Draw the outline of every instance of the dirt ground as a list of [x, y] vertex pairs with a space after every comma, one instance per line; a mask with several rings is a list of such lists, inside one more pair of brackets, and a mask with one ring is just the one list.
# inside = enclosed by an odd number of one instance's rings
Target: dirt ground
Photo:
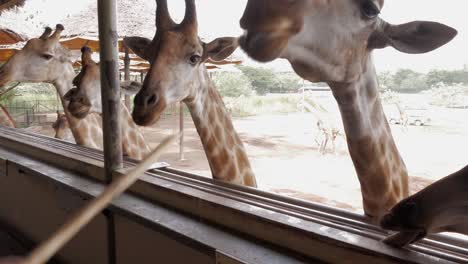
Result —
[[[330, 147], [325, 155], [320, 154], [315, 139], [315, 117], [307, 112], [297, 114], [260, 116], [234, 119], [234, 125], [244, 142], [255, 173], [257, 177], [259, 188], [295, 198], [313, 201], [359, 212], [362, 210], [360, 190], [359, 183], [350, 158], [346, 149], [346, 144], [343, 138], [337, 139], [337, 153], [333, 154]], [[466, 159], [468, 146], [468, 126], [461, 126], [460, 120], [468, 115], [467, 110], [449, 110], [445, 113], [439, 109], [440, 119], [429, 126], [418, 127], [409, 125], [408, 130], [399, 125], [392, 125], [392, 131], [397, 145], [409, 171], [412, 194], [433, 182], [459, 169], [468, 163]], [[185, 118], [185, 139], [184, 160], [179, 160], [178, 145], [174, 145], [168, 154], [162, 158], [173, 167], [210, 177], [210, 170], [195, 128], [190, 118]], [[177, 120], [166, 119], [161, 121], [157, 126], [144, 129], [145, 137], [152, 142], [157, 142], [162, 137], [178, 130]]]
[[[259, 185], [261, 189], [292, 197], [326, 204], [362, 213], [360, 186], [343, 138], [337, 138], [337, 154], [331, 153], [331, 147], [325, 155], [318, 153], [318, 146], [315, 141], [316, 129], [314, 116], [310, 112], [280, 115], [265, 115], [242, 118], [234, 118], [234, 125], [244, 143]], [[461, 110], [441, 108], [432, 108], [431, 113], [432, 121], [429, 126], [410, 126], [406, 130], [400, 125], [391, 125], [396, 143], [409, 171], [412, 194], [433, 182], [459, 169], [468, 163], [468, 110]], [[185, 120], [184, 160], [179, 160], [179, 145], [175, 143], [161, 159], [167, 162], [173, 167], [193, 173], [210, 177], [210, 170], [200, 141], [191, 118], [187, 116]], [[165, 136], [178, 131], [178, 116], [168, 116], [153, 127], [143, 128], [145, 138], [154, 146]], [[45, 126], [40, 133], [52, 135], [52, 130]]]

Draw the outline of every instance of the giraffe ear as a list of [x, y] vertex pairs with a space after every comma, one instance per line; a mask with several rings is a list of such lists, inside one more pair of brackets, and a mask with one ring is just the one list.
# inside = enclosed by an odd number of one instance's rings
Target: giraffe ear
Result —
[[137, 55], [142, 58], [148, 61], [150, 61], [151, 57], [148, 51], [148, 49], [151, 44], [151, 40], [141, 37], [125, 37], [123, 40], [124, 45], [128, 47], [130, 49]]
[[383, 32], [376, 31], [371, 36], [369, 40], [369, 48], [373, 49], [384, 48], [388, 46], [391, 46], [402, 52], [412, 54], [426, 53], [436, 49], [448, 43], [457, 35], [457, 31], [453, 28], [436, 22], [420, 21], [414, 21], [409, 23], [398, 25], [388, 25]]
[[238, 43], [238, 39], [233, 37], [221, 37], [223, 38], [218, 38], [207, 44], [206, 44], [204, 52], [204, 59], [208, 59], [209, 58], [215, 61], [221, 61], [228, 57], [229, 56], [236, 50], [239, 45]]

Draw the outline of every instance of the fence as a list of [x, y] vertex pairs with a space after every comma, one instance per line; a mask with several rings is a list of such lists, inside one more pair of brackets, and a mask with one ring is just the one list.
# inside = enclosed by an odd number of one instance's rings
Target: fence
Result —
[[[4, 107], [8, 110], [10, 114], [15, 121], [18, 127], [29, 127], [33, 125], [37, 126], [44, 125], [49, 125], [53, 123], [56, 119], [56, 111], [63, 112], [63, 108], [61, 102], [56, 100], [35, 100], [33, 101], [18, 101], [8, 102], [4, 103]], [[175, 118], [179, 113], [179, 107], [175, 104], [167, 107], [165, 111], [161, 115], [161, 119]], [[190, 111], [184, 106], [184, 111], [186, 114]]]
[[61, 103], [55, 100], [36, 100], [32, 101], [19, 101], [7, 102], [3, 105], [9, 112], [12, 117], [15, 121], [18, 127], [28, 127], [32, 125], [45, 125], [53, 123], [55, 120], [55, 115], [56, 111], [63, 111]]

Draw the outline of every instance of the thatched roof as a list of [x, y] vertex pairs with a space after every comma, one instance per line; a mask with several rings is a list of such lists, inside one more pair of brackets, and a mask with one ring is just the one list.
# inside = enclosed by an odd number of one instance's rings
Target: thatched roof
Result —
[[[77, 1], [71, 1], [64, 4], [64, 0], [27, 0], [23, 7], [13, 8], [0, 14], [0, 34], [2, 29], [26, 40], [41, 35], [46, 25], [54, 28], [55, 24], [60, 23], [64, 25], [65, 29], [62, 35], [61, 43], [68, 48], [75, 51], [74, 57], [79, 58], [79, 49], [85, 44], [91, 46], [94, 51], [98, 51], [98, 31], [97, 8], [96, 1], [80, 1], [79, 8], [70, 6]], [[155, 1], [149, 0], [117, 0], [117, 26], [120, 39], [127, 36], [141, 36], [149, 38], [153, 38], [155, 31], [155, 13], [156, 5]], [[200, 35], [203, 40], [209, 41], [215, 38], [209, 32], [209, 28], [201, 28]], [[228, 61], [236, 61], [243, 60], [243, 56], [238, 49], [234, 55], [229, 58]], [[60, 4], [60, 12], [50, 12], [51, 6]], [[132, 54], [132, 64], [142, 62]], [[173, 16], [175, 21], [180, 21], [183, 17]], [[19, 45], [16, 49], [23, 46]]]
[[48, 16], [47, 11], [45, 7], [43, 2], [36, 1], [32, 0], [27, 0], [23, 7], [15, 7], [1, 13], [0, 16], [0, 29], [12, 31], [19, 35], [26, 40], [31, 38], [40, 36], [44, 30], [45, 26], [49, 26]]
[[[118, 34], [120, 38], [127, 36], [134, 36], [136, 35], [150, 38], [154, 37], [155, 29], [154, 23], [155, 19], [155, 1], [141, 0], [117, 0], [117, 24]], [[81, 36], [98, 37], [97, 4], [94, 2], [89, 5], [78, 13], [65, 19], [62, 23], [65, 27], [64, 36]]]
[[9, 29], [0, 29], [0, 46], [3, 45], [9, 45], [14, 44], [21, 41], [24, 41], [24, 38], [15, 32]]
[[0, 0], [0, 12], [14, 7], [18, 7], [24, 5], [25, 0]]

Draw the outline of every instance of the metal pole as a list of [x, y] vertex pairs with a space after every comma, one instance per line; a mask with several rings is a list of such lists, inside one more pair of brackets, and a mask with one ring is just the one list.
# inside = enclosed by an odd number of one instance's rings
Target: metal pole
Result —
[[[130, 80], [130, 64], [129, 49], [128, 47], [124, 45], [125, 52], [124, 63], [124, 80], [126, 81]], [[130, 111], [131, 107], [131, 100], [130, 95], [125, 95], [125, 104], [128, 110], [129, 109]]]
[[101, 89], [103, 111], [103, 120], [104, 150], [105, 162], [106, 180], [111, 180], [113, 171], [122, 167], [122, 153], [120, 117], [120, 93], [118, 49], [118, 38], [116, 24], [116, 0], [98, 0], [98, 13], [100, 48]]
[[[112, 172], [122, 167], [123, 156], [121, 139], [120, 108], [120, 88], [118, 46], [118, 39], [116, 17], [117, 10], [116, 7], [116, 0], [98, 0], [98, 17], [99, 33], [101, 84], [103, 129], [104, 155], [105, 177], [108, 182], [112, 182]], [[115, 220], [112, 211], [104, 210], [107, 221], [108, 259], [109, 264], [116, 264], [116, 253]]]
[[180, 111], [179, 118], [179, 131], [180, 135], [179, 144], [179, 158], [180, 160], [184, 160], [184, 104], [181, 102], [179, 102], [179, 107]]

